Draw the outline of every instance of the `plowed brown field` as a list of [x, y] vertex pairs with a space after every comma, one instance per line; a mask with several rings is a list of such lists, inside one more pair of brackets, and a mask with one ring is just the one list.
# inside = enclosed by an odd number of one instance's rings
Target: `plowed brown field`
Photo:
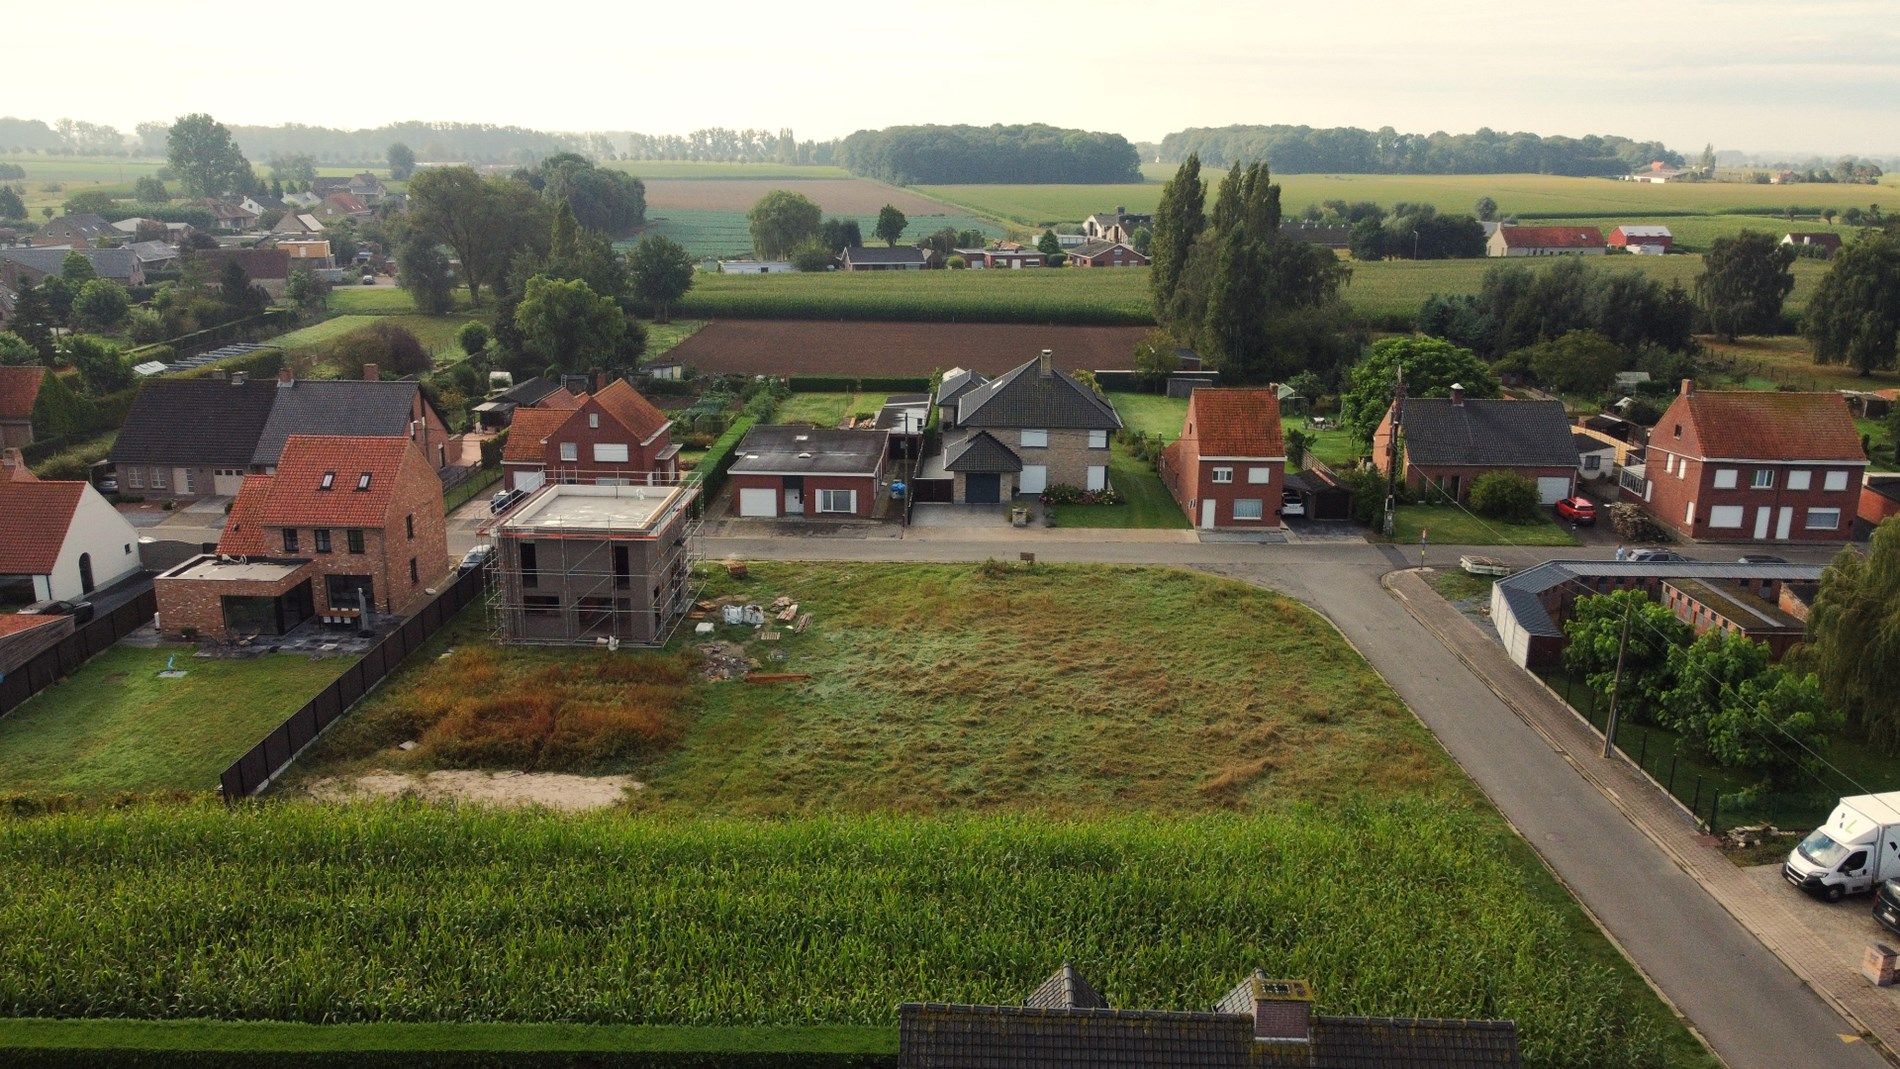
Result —
[[961, 214], [961, 210], [913, 192], [862, 179], [677, 179], [662, 178], [644, 180], [649, 211], [684, 210], [748, 211], [768, 192], [781, 189], [799, 193], [813, 200], [828, 214], [847, 216], [875, 215], [885, 204], [892, 204], [908, 215], [934, 215]]
[[1043, 347], [1053, 350], [1056, 364], [1065, 369], [1132, 369], [1134, 349], [1151, 328], [1143, 327], [873, 322], [821, 322], [774, 320], [720, 320], [707, 325], [668, 353], [702, 372], [779, 375], [926, 376], [934, 370], [960, 366], [991, 374], [1006, 371], [1035, 356]]

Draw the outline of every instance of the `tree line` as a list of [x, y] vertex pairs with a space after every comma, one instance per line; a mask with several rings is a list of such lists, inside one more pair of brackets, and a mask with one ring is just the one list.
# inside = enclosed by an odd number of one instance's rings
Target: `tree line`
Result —
[[843, 139], [836, 152], [837, 162], [857, 174], [897, 184], [930, 183], [1125, 183], [1140, 182], [1139, 155], [1123, 135], [1029, 124], [988, 126], [946, 125], [897, 126], [881, 130], [860, 130]]
[[1216, 128], [1192, 128], [1167, 134], [1157, 151], [1162, 162], [1178, 162], [1195, 155], [1206, 166], [1223, 167], [1250, 160], [1263, 160], [1282, 173], [1364, 173], [1431, 174], [1531, 173], [1579, 176], [1619, 175], [1657, 160], [1680, 167], [1684, 157], [1656, 141], [1638, 141], [1623, 137], [1591, 135], [1579, 138], [1493, 131], [1486, 128], [1467, 134], [1402, 134], [1388, 126], [1375, 131], [1352, 127], [1324, 128], [1284, 125], [1236, 125]]

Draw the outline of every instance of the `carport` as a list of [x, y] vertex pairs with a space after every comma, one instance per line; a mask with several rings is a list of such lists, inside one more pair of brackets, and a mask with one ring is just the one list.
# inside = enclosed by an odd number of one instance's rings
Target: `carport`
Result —
[[1306, 509], [1305, 518], [1311, 520], [1346, 520], [1351, 518], [1352, 506], [1352, 491], [1322, 469], [1308, 469], [1286, 474], [1284, 488], [1301, 496]]

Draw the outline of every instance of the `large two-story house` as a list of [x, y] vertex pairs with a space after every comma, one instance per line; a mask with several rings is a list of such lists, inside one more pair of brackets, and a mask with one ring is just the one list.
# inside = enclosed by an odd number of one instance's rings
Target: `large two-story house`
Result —
[[602, 485], [673, 482], [678, 478], [678, 446], [670, 442], [671, 420], [622, 378], [581, 399], [575, 408], [532, 408], [515, 410], [502, 456], [505, 484], [510, 489], [533, 490], [547, 482]]
[[[958, 375], [953, 415], [943, 417], [943, 452], [926, 463], [920, 478], [919, 499], [975, 504], [999, 503], [1019, 494], [1042, 494], [1049, 486], [1066, 485], [1086, 490], [1107, 489], [1112, 435], [1123, 426], [1119, 415], [1104, 397], [1053, 366], [1051, 350], [1043, 350], [1039, 357], [987, 382], [974, 375]], [[935, 402], [943, 412], [948, 403], [942, 387]]]
[[1850, 538], [1867, 458], [1843, 396], [1833, 392], [1697, 391], [1692, 380], [1684, 380], [1679, 393], [1651, 432], [1644, 464], [1623, 469], [1620, 488], [1625, 500], [1638, 501], [1661, 523], [1688, 538], [1728, 541], [1793, 542], [1844, 542]]

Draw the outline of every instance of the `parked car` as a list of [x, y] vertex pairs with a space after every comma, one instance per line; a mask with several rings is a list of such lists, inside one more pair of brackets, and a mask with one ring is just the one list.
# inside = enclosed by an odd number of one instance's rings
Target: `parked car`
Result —
[[375, 278], [373, 274], [366, 273], [361, 276], [361, 285], [375, 285]]
[[1672, 551], [1653, 548], [1636, 548], [1628, 551], [1624, 559], [1632, 562], [1677, 563], [1690, 562], [1691, 559]]
[[494, 554], [494, 547], [489, 544], [482, 544], [472, 548], [465, 554], [460, 563], [459, 570], [465, 572], [478, 569], [485, 565]]
[[1306, 515], [1306, 511], [1303, 497], [1297, 491], [1283, 491], [1282, 517], [1302, 517]]
[[1596, 506], [1590, 499], [1580, 496], [1564, 498], [1553, 506], [1558, 517], [1580, 526], [1591, 526], [1595, 524], [1597, 516]]
[[1900, 935], [1900, 880], [1888, 879], [1881, 883], [1876, 892], [1873, 912], [1876, 921], [1889, 931]]
[[103, 494], [111, 495], [118, 492], [119, 486], [116, 474], [116, 468], [110, 461], [102, 460], [93, 464], [90, 470], [90, 479], [94, 487]]
[[494, 494], [491, 498], [489, 504], [491, 515], [498, 515], [511, 507], [524, 496], [526, 492], [520, 489], [505, 489]]
[[1768, 554], [1745, 554], [1738, 558], [1738, 563], [1749, 564], [1785, 564], [1790, 563], [1784, 557]]

